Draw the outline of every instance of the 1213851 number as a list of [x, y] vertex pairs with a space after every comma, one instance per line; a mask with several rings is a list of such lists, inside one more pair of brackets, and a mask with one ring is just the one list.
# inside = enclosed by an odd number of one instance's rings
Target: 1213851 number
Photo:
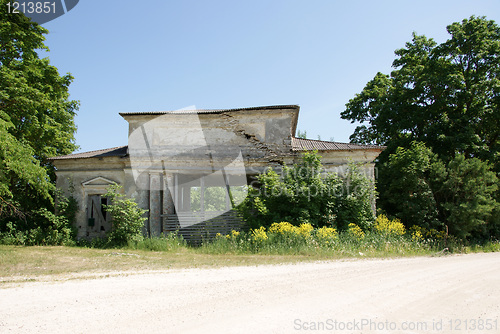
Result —
[[55, 1], [51, 2], [43, 2], [25, 2], [21, 3], [17, 2], [8, 2], [7, 5], [8, 9], [8, 13], [12, 13], [35, 14], [33, 13], [40, 14], [47, 14], [56, 12], [56, 5]]

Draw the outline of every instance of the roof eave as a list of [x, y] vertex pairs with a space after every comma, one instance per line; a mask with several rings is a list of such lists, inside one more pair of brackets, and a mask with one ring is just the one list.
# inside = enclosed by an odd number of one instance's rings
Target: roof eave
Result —
[[298, 110], [301, 108], [297, 105], [272, 105], [270, 106], [263, 106], [242, 108], [222, 109], [210, 109], [188, 110], [182, 110], [160, 111], [132, 112], [120, 112], [119, 115], [125, 118], [127, 116], [133, 116], [156, 115], [160, 115], [173, 114], [177, 115], [190, 114], [218, 114], [227, 112], [238, 111], [264, 110], [289, 109], [296, 109], [298, 115]]

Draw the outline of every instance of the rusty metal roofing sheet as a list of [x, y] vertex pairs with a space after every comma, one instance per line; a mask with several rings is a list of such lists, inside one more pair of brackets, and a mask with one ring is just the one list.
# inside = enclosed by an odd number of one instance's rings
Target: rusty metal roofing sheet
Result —
[[292, 140], [292, 151], [306, 151], [310, 150], [327, 151], [336, 150], [334, 151], [343, 150], [361, 150], [372, 149], [383, 150], [384, 147], [376, 145], [365, 145], [349, 143], [333, 142], [317, 140], [309, 139], [295, 138], [295, 136]]

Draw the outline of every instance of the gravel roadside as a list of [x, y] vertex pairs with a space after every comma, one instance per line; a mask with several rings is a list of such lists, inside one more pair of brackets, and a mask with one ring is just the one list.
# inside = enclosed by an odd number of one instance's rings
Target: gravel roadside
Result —
[[500, 333], [500, 253], [489, 253], [435, 257], [354, 260], [247, 267], [230, 267], [215, 269], [191, 269], [141, 273], [100, 278], [59, 282], [25, 283], [12, 287], [0, 289], [0, 333], [201, 333], [287, 333], [310, 332], [351, 333]]

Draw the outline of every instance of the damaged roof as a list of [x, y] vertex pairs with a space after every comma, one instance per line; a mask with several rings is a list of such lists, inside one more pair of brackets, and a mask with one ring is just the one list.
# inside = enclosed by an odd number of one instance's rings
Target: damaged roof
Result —
[[165, 111], [153, 111], [131, 112], [120, 112], [119, 115], [126, 119], [130, 116], [151, 116], [172, 115], [205, 114], [220, 114], [228, 112], [246, 111], [273, 110], [293, 110], [293, 114], [291, 128], [291, 133], [295, 134], [297, 126], [300, 107], [299, 105], [273, 105], [269, 106], [262, 106], [241, 108], [223, 109], [194, 109], [190, 110], [186, 109], [175, 110]]
[[[296, 138], [292, 137], [292, 151], [310, 151], [314, 150], [323, 151], [341, 151], [364, 150], [383, 150], [385, 146], [369, 145], [365, 145], [349, 143], [333, 142], [309, 139]], [[91, 158], [114, 157], [125, 157], [128, 153], [128, 146], [117, 147], [92, 151], [59, 156], [51, 158], [50, 160], [78, 159]]]
[[334, 142], [317, 140], [309, 139], [305, 139], [293, 137], [292, 140], [292, 151], [308, 151], [312, 150], [325, 151], [340, 151], [363, 150], [369, 150], [373, 149], [378, 150], [382, 150], [386, 147], [375, 145], [367, 145], [348, 143]]

